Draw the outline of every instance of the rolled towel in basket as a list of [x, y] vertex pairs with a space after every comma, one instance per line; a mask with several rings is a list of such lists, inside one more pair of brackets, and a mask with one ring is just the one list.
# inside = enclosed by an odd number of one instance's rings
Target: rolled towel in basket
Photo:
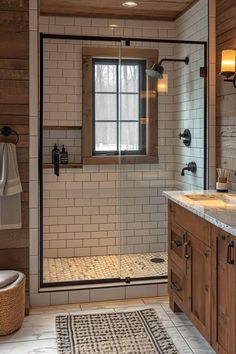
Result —
[[21, 196], [22, 188], [18, 168], [16, 150], [16, 146], [11, 143], [0, 143], [0, 230], [22, 228], [21, 217]]

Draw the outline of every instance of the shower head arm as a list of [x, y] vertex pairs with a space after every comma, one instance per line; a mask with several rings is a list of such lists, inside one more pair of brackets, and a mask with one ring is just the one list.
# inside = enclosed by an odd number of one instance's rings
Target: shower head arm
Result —
[[167, 62], [182, 62], [186, 64], [187, 66], [189, 63], [189, 57], [187, 57], [184, 59], [164, 58], [158, 63], [154, 63], [151, 69], [146, 69], [146, 71], [147, 75], [153, 78], [158, 79], [162, 78], [163, 76], [164, 71], [164, 67], [163, 67], [162, 63], [166, 61]]
[[186, 59], [181, 59], [167, 58], [163, 58], [159, 63], [160, 66], [164, 61], [175, 62], [184, 62], [187, 66], [189, 63], [189, 57], [184, 58]]

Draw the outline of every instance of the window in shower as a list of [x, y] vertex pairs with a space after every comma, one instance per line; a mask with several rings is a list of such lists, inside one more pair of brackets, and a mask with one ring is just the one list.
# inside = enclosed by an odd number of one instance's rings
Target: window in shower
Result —
[[105, 154], [110, 155], [126, 154], [131, 155], [144, 155], [146, 152], [146, 126], [143, 122], [142, 118], [146, 116], [146, 96], [141, 94], [146, 91], [146, 74], [145, 76], [146, 62], [143, 60], [122, 60], [121, 62], [117, 59], [107, 59], [93, 58], [93, 155]]
[[158, 50], [154, 49], [128, 48], [122, 48], [121, 52], [119, 48], [83, 47], [82, 52], [83, 76], [83, 163], [86, 164], [105, 164], [109, 163], [116, 164], [120, 164], [120, 156], [123, 157], [122, 163], [150, 163], [158, 161], [158, 114], [156, 85], [155, 80], [148, 80], [145, 70], [158, 61]]

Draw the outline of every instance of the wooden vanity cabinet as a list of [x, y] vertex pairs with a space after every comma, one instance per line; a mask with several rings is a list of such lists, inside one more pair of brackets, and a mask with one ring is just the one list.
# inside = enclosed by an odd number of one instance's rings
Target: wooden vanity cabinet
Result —
[[183, 311], [212, 346], [218, 354], [236, 354], [236, 238], [173, 202], [169, 202], [169, 284], [170, 306], [174, 312]]
[[215, 227], [212, 227], [212, 234], [213, 238], [212, 247], [213, 256], [212, 273], [212, 287], [213, 291], [212, 304], [212, 345], [216, 352], [222, 354], [236, 354], [236, 275], [236, 256], [235, 237], [231, 236], [225, 232]]
[[[170, 306], [174, 312], [181, 311], [185, 312], [193, 323], [208, 341], [210, 341], [211, 315], [210, 313], [211, 293], [211, 258], [210, 237], [204, 237], [204, 234], [208, 235], [209, 229], [208, 224], [202, 223], [202, 219], [173, 203], [169, 203], [169, 284]], [[201, 240], [206, 239], [206, 244]], [[190, 229], [191, 224], [191, 233]]]

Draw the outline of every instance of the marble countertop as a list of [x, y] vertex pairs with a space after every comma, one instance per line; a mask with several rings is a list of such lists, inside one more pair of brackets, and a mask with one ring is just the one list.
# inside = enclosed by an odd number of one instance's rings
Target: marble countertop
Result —
[[[163, 195], [170, 200], [199, 216], [203, 218], [216, 226], [233, 235], [236, 236], [236, 194], [230, 193], [222, 194], [218, 193], [214, 190], [200, 190], [196, 191], [164, 191]], [[205, 205], [199, 201], [195, 201], [188, 198], [187, 195], [196, 195], [198, 194], [205, 195], [214, 194], [224, 199], [224, 196], [229, 199], [229, 202], [227, 199], [227, 203], [221, 202], [217, 202], [212, 201], [209, 205]], [[229, 198], [233, 198], [231, 203]]]

